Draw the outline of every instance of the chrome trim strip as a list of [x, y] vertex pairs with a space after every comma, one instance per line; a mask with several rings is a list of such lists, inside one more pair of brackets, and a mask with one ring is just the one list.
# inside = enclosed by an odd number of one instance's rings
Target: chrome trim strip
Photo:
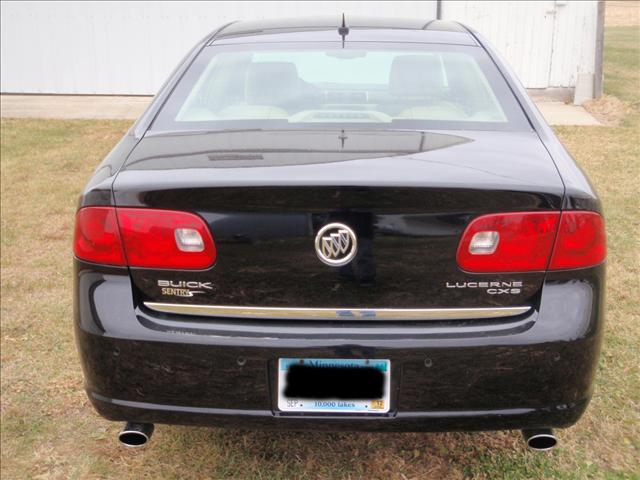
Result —
[[448, 320], [499, 318], [519, 315], [529, 311], [531, 307], [461, 308], [392, 309], [388, 308], [376, 309], [364, 309], [298, 308], [270, 307], [251, 307], [181, 304], [149, 302], [143, 302], [146, 307], [157, 312], [188, 315], [250, 319], [264, 319], [275, 320], [279, 319], [314, 320], [338, 320], [393, 321]]

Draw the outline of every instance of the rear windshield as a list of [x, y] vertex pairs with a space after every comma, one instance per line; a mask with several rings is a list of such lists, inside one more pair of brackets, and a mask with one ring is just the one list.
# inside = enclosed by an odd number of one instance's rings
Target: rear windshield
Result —
[[206, 47], [186, 73], [155, 120], [151, 130], [169, 131], [247, 129], [341, 128], [423, 129], [530, 130], [529, 125], [519, 105], [498, 70], [484, 51], [479, 47], [444, 45], [348, 43], [344, 46], [334, 42], [323, 44], [304, 44], [291, 45], [282, 43], [214, 46]]

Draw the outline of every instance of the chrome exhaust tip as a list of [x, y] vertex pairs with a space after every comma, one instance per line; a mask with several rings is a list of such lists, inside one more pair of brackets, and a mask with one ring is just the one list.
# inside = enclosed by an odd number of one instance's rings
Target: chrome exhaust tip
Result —
[[554, 448], [558, 444], [557, 438], [554, 434], [553, 430], [549, 429], [535, 429], [533, 430], [523, 430], [522, 433], [528, 447], [533, 450], [540, 451], [548, 451]]
[[127, 422], [118, 435], [118, 439], [123, 446], [134, 448], [143, 446], [150, 440], [154, 430], [154, 424]]

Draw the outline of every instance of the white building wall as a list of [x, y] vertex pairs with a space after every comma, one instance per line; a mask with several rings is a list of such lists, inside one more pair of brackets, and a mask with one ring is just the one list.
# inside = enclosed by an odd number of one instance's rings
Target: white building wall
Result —
[[574, 87], [578, 73], [595, 73], [595, 62], [597, 19], [597, 1], [558, 0], [482, 1], [449, 1], [443, 1], [442, 18], [459, 21], [481, 33], [500, 53], [512, 67], [524, 85], [529, 88]]
[[596, 41], [598, 17], [597, 2], [579, 1], [555, 2], [562, 5], [556, 7], [555, 23], [554, 28], [552, 61], [551, 62], [549, 84], [555, 86], [576, 86], [577, 74], [582, 73], [597, 74], [596, 63]]
[[294, 1], [272, 2], [255, 1], [187, 2], [139, 1], [111, 2], [1, 2], [1, 61], [0, 72], [2, 92], [23, 93], [126, 94], [154, 94], [180, 60], [196, 42], [222, 24], [239, 19], [290, 17], [345, 14], [378, 16], [436, 18], [436, 0], [422, 2], [396, 1], [366, 2], [362, 1]]
[[[428, 0], [419, 2], [403, 1], [297, 1], [275, 2], [264, 1], [186, 2], [138, 1], [104, 2], [2, 2], [0, 17], [0, 91], [15, 93], [104, 94], [154, 94], [178, 62], [196, 42], [221, 24], [238, 19], [290, 17], [341, 13], [370, 16], [435, 18], [437, 1]], [[541, 1], [487, 2], [442, 0], [443, 18], [462, 21], [484, 34], [513, 66], [527, 88], [539, 88], [574, 85], [577, 72], [593, 73], [594, 66], [597, 5], [595, 1]]]

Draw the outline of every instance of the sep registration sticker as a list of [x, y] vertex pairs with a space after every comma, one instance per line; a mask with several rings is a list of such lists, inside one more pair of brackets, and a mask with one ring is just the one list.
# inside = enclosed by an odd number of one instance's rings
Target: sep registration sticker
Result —
[[345, 413], [387, 413], [390, 408], [390, 361], [385, 359], [321, 359], [307, 358], [301, 359], [283, 358], [278, 361], [278, 409], [285, 412], [322, 412]]

